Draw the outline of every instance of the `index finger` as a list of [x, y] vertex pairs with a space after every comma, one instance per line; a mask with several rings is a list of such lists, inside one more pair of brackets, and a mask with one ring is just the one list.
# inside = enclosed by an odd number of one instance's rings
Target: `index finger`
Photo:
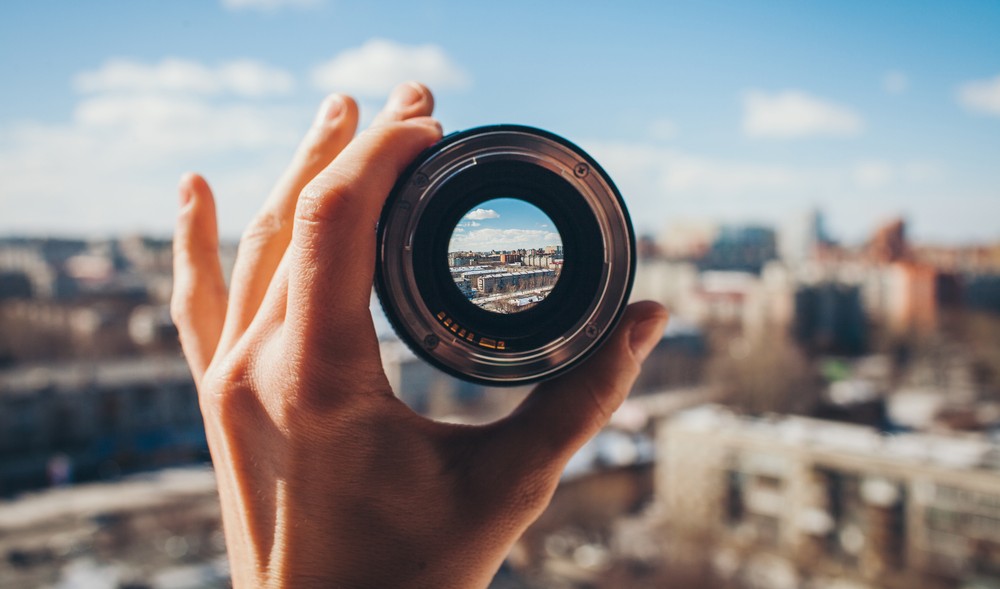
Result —
[[423, 150], [441, 137], [441, 126], [428, 116], [400, 122], [390, 122], [367, 130], [353, 142], [303, 190], [298, 202], [293, 229], [286, 324], [304, 339], [350, 353], [354, 343], [342, 341], [336, 334], [371, 330], [371, 319], [368, 309], [373, 279], [376, 242], [375, 226], [386, 197], [403, 169]]

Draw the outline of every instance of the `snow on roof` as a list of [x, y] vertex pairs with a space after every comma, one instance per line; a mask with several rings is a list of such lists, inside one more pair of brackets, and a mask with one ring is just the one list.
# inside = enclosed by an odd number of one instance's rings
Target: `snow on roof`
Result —
[[808, 447], [822, 451], [834, 451], [866, 456], [876, 455], [898, 461], [932, 464], [952, 469], [996, 469], [997, 465], [994, 458], [1000, 451], [1000, 447], [987, 436], [980, 434], [947, 435], [943, 434], [913, 433], [893, 435], [883, 434], [871, 427], [795, 416], [775, 416], [764, 418], [752, 418], [738, 415], [718, 405], [705, 405], [678, 413], [669, 423], [690, 431], [727, 433], [771, 440], [788, 448]]

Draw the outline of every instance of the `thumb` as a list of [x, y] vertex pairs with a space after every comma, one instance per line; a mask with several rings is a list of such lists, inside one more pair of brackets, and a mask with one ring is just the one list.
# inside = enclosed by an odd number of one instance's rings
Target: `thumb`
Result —
[[630, 305], [613, 335], [594, 356], [564, 375], [539, 385], [508, 419], [501, 422], [504, 453], [515, 463], [532, 468], [551, 468], [550, 472], [557, 476], [570, 457], [603, 427], [627, 396], [640, 372], [641, 364], [661, 339], [668, 317], [666, 310], [657, 303], [646, 301]]

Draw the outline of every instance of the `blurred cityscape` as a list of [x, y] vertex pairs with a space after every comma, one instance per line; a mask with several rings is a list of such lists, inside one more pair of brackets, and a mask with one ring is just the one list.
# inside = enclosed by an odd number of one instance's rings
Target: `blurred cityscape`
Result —
[[[607, 428], [571, 459], [551, 505], [515, 546], [493, 584], [495, 588], [735, 587], [757, 589], [1000, 588], [1000, 243], [948, 247], [910, 242], [904, 220], [888, 221], [862, 243], [841, 244], [825, 232], [821, 211], [804, 211], [780, 227], [685, 223], [641, 239], [633, 299], [657, 299], [671, 310], [672, 318], [628, 399]], [[0, 589], [28, 587], [196, 588], [229, 586], [217, 498], [194, 388], [169, 317], [171, 243], [142, 237], [97, 240], [0, 238]], [[526, 389], [488, 389], [446, 377], [416, 359], [394, 335], [373, 301], [386, 372], [402, 400], [431, 418], [480, 424], [505, 414], [523, 398]], [[450, 262], [458, 284], [495, 276], [494, 265], [553, 266], [562, 251], [489, 253], [498, 259], [452, 254]], [[224, 268], [232, 268], [236, 244], [223, 245]]]

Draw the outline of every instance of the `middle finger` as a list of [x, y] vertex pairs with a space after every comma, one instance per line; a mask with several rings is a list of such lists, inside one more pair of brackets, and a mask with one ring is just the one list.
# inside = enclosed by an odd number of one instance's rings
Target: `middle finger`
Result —
[[232, 277], [226, 325], [219, 345], [227, 349], [246, 329], [259, 309], [262, 300], [291, 238], [293, 216], [298, 196], [304, 186], [333, 160], [352, 138], [357, 128], [358, 110], [356, 103], [349, 96], [331, 95], [325, 99], [320, 108], [315, 121], [298, 148], [290, 164], [241, 238]]

